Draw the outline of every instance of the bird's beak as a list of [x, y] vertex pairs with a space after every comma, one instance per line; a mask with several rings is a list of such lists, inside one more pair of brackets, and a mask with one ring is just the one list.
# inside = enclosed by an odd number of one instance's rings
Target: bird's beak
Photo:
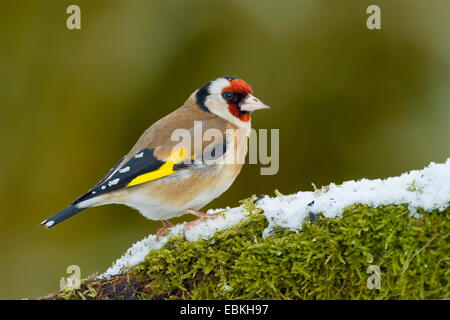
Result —
[[271, 108], [262, 102], [257, 98], [250, 94], [248, 94], [247, 97], [242, 100], [239, 104], [240, 110], [243, 111], [251, 112], [257, 110], [263, 109], [267, 109]]

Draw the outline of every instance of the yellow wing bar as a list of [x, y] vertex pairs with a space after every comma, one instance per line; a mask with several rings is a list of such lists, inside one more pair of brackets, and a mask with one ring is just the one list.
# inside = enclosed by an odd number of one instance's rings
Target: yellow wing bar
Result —
[[[169, 160], [162, 165], [161, 167], [156, 170], [140, 175], [133, 179], [126, 187], [130, 187], [133, 186], [154, 180], [170, 175], [177, 172], [173, 170], [174, 165], [179, 163], [185, 160], [184, 156], [185, 152], [183, 147], [178, 150], [172, 153], [168, 156]], [[190, 157], [192, 158], [195, 156], [193, 155]]]
[[169, 162], [164, 163], [160, 168], [154, 171], [143, 174], [137, 177], [130, 182], [126, 187], [128, 187], [144, 183], [170, 175], [176, 172], [177, 171], [173, 171], [173, 169], [174, 163], [171, 161], [167, 161]]

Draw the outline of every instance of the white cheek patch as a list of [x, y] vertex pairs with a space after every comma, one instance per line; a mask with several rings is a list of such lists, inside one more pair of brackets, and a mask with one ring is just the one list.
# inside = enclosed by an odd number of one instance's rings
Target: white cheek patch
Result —
[[229, 111], [227, 102], [220, 96], [216, 95], [211, 95], [206, 98], [205, 105], [209, 110], [209, 111], [218, 116], [230, 122], [240, 128], [246, 128], [246, 129], [251, 127], [251, 121], [245, 122], [236, 117]]
[[226, 100], [222, 96], [222, 90], [230, 85], [230, 81], [224, 78], [220, 78], [213, 81], [210, 85], [208, 90], [209, 94], [205, 100], [204, 104], [210, 112], [230, 122], [238, 127], [243, 128], [250, 128], [250, 121], [246, 122], [242, 121], [231, 113], [228, 108], [228, 104]]
[[219, 97], [222, 93], [223, 88], [228, 87], [230, 84], [231, 83], [227, 80], [223, 78], [220, 78], [215, 80], [210, 84], [208, 92], [212, 95], [219, 95]]
[[222, 95], [209, 95], [206, 99], [205, 101], [205, 105], [210, 111], [214, 111], [215, 113], [219, 112], [223, 112], [223, 110], [228, 110], [228, 105], [226, 101], [220, 96]]
[[209, 94], [206, 98], [204, 104], [209, 110], [217, 115], [222, 116], [226, 113], [223, 112], [228, 109], [228, 104], [222, 96], [222, 90], [230, 85], [229, 81], [223, 78], [219, 78], [211, 82], [208, 89]]

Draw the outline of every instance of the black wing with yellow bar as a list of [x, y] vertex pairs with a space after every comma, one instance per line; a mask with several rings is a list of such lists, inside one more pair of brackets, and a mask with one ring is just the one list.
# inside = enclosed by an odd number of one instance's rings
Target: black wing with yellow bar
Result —
[[136, 155], [123, 165], [112, 176], [111, 173], [118, 168], [117, 167], [120, 162], [96, 185], [83, 195], [71, 204], [75, 205], [81, 202], [112, 191], [128, 187], [157, 179], [176, 172], [173, 169], [173, 163], [160, 161], [153, 155], [154, 150], [147, 149], [143, 149], [136, 154]]

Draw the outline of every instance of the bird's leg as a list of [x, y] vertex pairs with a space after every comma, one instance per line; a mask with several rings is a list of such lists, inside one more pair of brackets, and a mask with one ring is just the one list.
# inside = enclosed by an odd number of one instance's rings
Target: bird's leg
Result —
[[156, 235], [156, 239], [160, 239], [158, 238], [163, 235], [166, 231], [173, 227], [175, 227], [167, 220], [162, 220], [163, 226], [162, 228], [158, 229]]
[[194, 215], [198, 217], [198, 218], [186, 224], [185, 228], [184, 226], [184, 231], [188, 230], [190, 228], [195, 225], [204, 220], [210, 219], [214, 219], [220, 216], [224, 216], [224, 213], [222, 212], [217, 213], [213, 214], [209, 214], [205, 213], [195, 210], [191, 209], [187, 209], [186, 212]]

